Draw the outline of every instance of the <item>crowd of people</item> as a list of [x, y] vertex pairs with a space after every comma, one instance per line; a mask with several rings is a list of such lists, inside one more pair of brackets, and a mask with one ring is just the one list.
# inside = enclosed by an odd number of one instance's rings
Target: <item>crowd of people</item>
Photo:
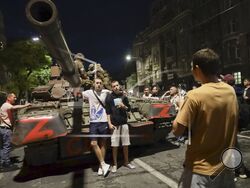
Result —
[[[239, 148], [237, 137], [238, 127], [248, 127], [250, 116], [250, 82], [249, 78], [244, 78], [244, 90], [240, 90], [235, 84], [235, 78], [230, 74], [218, 76], [219, 64], [219, 55], [211, 49], [207, 48], [198, 51], [192, 56], [191, 67], [193, 76], [201, 85], [187, 92], [173, 84], [163, 95], [159, 95], [159, 86], [147, 87], [144, 88], [143, 98], [155, 100], [166, 100], [174, 105], [177, 114], [173, 123], [172, 132], [177, 138], [182, 138], [186, 131], [190, 132], [190, 143], [188, 144], [184, 163], [184, 170], [179, 183], [179, 187], [235, 187], [234, 177], [236, 172], [229, 170], [222, 159], [222, 154], [230, 148]], [[120, 140], [123, 149], [124, 165], [130, 169], [136, 168], [129, 160], [129, 151], [130, 139], [127, 113], [131, 108], [127, 97], [122, 90], [118, 81], [111, 82], [110, 86], [110, 90], [105, 89], [103, 78], [94, 76], [95, 70], [91, 64], [88, 72], [84, 71], [84, 67], [79, 66], [82, 79], [90, 78], [93, 79], [93, 87], [82, 92], [82, 96], [84, 100], [88, 100], [89, 105], [91, 146], [99, 162], [98, 175], [106, 176], [109, 170], [114, 173], [117, 172], [118, 163], [117, 165], [118, 148], [120, 145]], [[14, 94], [10, 93], [1, 108], [1, 118], [0, 131], [2, 146], [0, 149], [1, 163], [1, 168], [6, 168], [11, 167], [9, 156], [10, 148], [11, 127], [10, 114], [8, 110], [27, 107], [31, 104], [21, 105], [13, 105], [16, 98]], [[106, 145], [107, 139], [110, 138], [109, 131], [111, 131], [111, 143], [113, 158], [113, 165], [105, 163]], [[243, 163], [237, 172], [242, 178], [246, 178], [245, 168]], [[76, 61], [85, 59], [80, 54], [77, 54]]]

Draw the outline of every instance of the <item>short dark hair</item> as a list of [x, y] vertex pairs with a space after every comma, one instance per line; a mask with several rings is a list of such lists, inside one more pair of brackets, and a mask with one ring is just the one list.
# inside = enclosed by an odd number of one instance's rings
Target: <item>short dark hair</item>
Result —
[[94, 78], [93, 82], [94, 84], [97, 79], [102, 81], [103, 83], [103, 79], [99, 77], [95, 77], [97, 78]]
[[120, 83], [116, 80], [113, 80], [111, 83], [111, 85], [116, 82]]
[[246, 77], [242, 80], [246, 80], [250, 81], [250, 77]]
[[193, 69], [195, 69], [195, 66], [198, 65], [202, 72], [206, 75], [214, 75], [218, 74], [220, 65], [219, 55], [211, 49], [207, 48], [203, 49], [202, 49], [193, 54], [192, 59], [193, 65]]

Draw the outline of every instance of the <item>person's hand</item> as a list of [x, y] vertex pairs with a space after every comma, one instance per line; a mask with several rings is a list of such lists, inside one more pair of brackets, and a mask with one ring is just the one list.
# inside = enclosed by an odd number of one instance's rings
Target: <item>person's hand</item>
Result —
[[79, 94], [80, 93], [81, 95], [80, 88], [81, 87], [77, 87], [73, 88], [73, 93], [74, 97], [77, 97]]
[[165, 94], [167, 95], [168, 94], [169, 96], [170, 92], [171, 91], [166, 91]]
[[128, 109], [127, 108], [122, 102], [118, 104], [117, 107], [118, 108]]
[[25, 106], [26, 107], [32, 106], [32, 104], [30, 103], [26, 103]]
[[112, 124], [109, 124], [109, 129], [114, 130], [117, 128]]

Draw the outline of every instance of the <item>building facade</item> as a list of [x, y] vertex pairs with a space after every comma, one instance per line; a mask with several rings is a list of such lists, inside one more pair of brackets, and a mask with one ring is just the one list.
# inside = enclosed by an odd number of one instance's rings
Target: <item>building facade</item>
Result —
[[244, 76], [250, 76], [250, 26], [248, 23], [250, 19], [250, 1], [246, 0], [224, 0], [220, 1], [214, 0], [155, 0], [152, 5], [150, 23], [146, 29], [137, 35], [132, 48], [133, 56], [137, 57], [136, 67], [137, 69], [137, 80], [140, 92], [145, 85], [150, 85], [157, 84], [163, 89], [167, 88], [172, 84], [178, 84], [183, 83], [190, 88], [194, 82], [191, 73], [190, 63], [192, 54], [199, 49], [208, 47], [214, 49], [221, 57], [221, 74], [232, 73], [236, 78], [238, 84]]

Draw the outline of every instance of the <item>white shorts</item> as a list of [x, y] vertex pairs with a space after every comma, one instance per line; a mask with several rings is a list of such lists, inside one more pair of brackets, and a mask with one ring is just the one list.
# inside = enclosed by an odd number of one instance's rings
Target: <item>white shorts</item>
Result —
[[123, 124], [125, 125], [121, 125], [116, 128], [118, 129], [113, 130], [113, 132], [111, 138], [111, 146], [114, 147], [118, 147], [120, 144], [120, 139], [122, 142], [122, 146], [126, 146], [130, 145], [129, 128], [127, 124]]

